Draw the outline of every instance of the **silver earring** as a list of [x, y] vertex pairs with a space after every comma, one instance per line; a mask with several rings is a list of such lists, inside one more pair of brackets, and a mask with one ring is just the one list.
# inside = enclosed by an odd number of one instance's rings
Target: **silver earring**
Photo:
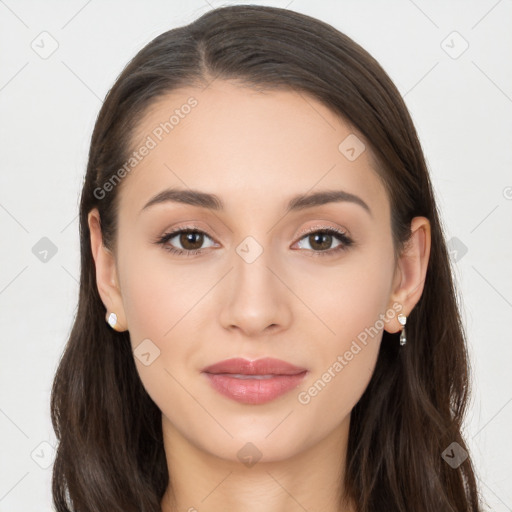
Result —
[[400, 345], [403, 346], [407, 343], [405, 327], [407, 319], [407, 318], [404, 314], [400, 313], [401, 314], [398, 314], [397, 318], [402, 327], [402, 329], [400, 335]]

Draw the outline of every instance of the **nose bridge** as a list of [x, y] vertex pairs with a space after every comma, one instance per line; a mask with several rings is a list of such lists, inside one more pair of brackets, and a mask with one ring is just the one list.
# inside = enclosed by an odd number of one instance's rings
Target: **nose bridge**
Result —
[[234, 291], [236, 295], [239, 295], [238, 299], [249, 298], [253, 297], [259, 300], [262, 293], [265, 296], [267, 304], [272, 301], [276, 292], [276, 287], [275, 278], [271, 271], [273, 258], [271, 245], [267, 236], [262, 241], [263, 235], [248, 235], [236, 246], [233, 264], [234, 264]]
[[286, 302], [286, 296], [283, 285], [275, 274], [276, 259], [272, 253], [270, 237], [264, 233], [259, 235], [248, 235], [236, 246], [233, 256], [233, 268], [229, 285], [228, 296], [222, 311], [222, 322], [225, 327], [236, 326], [247, 333], [256, 334], [272, 324], [283, 326], [289, 319], [289, 312]]

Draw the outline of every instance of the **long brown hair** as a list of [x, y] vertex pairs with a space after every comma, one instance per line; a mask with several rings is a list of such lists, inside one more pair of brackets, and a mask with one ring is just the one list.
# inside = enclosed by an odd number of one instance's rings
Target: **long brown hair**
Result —
[[190, 24], [158, 35], [131, 60], [107, 95], [94, 127], [80, 206], [81, 273], [78, 308], [71, 334], [54, 380], [51, 403], [52, 420], [59, 443], [53, 471], [53, 497], [57, 511], [157, 512], [169, 479], [162, 438], [161, 412], [145, 391], [136, 371], [128, 332], [116, 333], [105, 323], [105, 309], [97, 290], [87, 217], [93, 207], [99, 209], [104, 246], [115, 249], [119, 186], [105, 193], [103, 185], [114, 178], [133, 150], [131, 142], [138, 120], [159, 97], [180, 87], [208, 84], [214, 78], [238, 80], [250, 87], [293, 90], [313, 95], [361, 133], [369, 145], [390, 200], [393, 242], [397, 255], [410, 235], [410, 222], [414, 216], [426, 216], [431, 224], [431, 250], [423, 294], [407, 320], [408, 345], [400, 349], [397, 335], [384, 332], [376, 368], [369, 385], [352, 412], [344, 485], [347, 497], [355, 501], [360, 512], [380, 510], [405, 512], [480, 511], [479, 496], [470, 456], [455, 469], [441, 455], [454, 442], [467, 451], [460, 429], [468, 399], [468, 358], [447, 249], [423, 153], [409, 113], [397, 89], [377, 61], [351, 39], [320, 20], [282, 8], [238, 5], [211, 10]]

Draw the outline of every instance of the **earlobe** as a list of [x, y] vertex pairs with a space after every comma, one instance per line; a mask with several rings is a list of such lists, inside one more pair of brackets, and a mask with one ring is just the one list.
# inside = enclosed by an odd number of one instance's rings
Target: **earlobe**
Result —
[[[99, 295], [106, 309], [106, 320], [113, 329], [119, 332], [126, 330], [126, 322], [120, 290], [117, 277], [117, 272], [115, 258], [111, 251], [104, 246], [101, 229], [100, 216], [96, 207], [88, 213], [88, 222], [90, 234], [91, 248], [96, 270], [96, 281]], [[116, 318], [115, 326], [110, 323], [109, 318], [112, 318], [111, 313], [114, 313]]]
[[[431, 234], [430, 223], [428, 219], [424, 217], [414, 217], [411, 222], [411, 234], [397, 263], [398, 266], [393, 290], [388, 307], [392, 308], [394, 304], [400, 304], [401, 308], [400, 312], [407, 317], [420, 299], [423, 292], [424, 286], [430, 254], [431, 240]], [[397, 332], [402, 329], [402, 326], [396, 317], [390, 320], [386, 326], [386, 331], [393, 333]]]

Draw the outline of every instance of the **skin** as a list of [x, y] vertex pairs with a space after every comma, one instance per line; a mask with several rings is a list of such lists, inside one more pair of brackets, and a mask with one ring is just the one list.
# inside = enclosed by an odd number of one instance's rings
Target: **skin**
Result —
[[[358, 335], [398, 304], [407, 316], [421, 297], [430, 249], [430, 226], [427, 218], [417, 217], [411, 223], [412, 236], [405, 252], [395, 262], [391, 235], [389, 199], [372, 163], [369, 147], [353, 162], [338, 150], [339, 143], [356, 131], [311, 96], [287, 91], [260, 92], [229, 81], [216, 80], [207, 89], [188, 88], [173, 92], [153, 105], [141, 121], [133, 140], [135, 148], [173, 111], [194, 95], [199, 103], [120, 184], [120, 202], [117, 244], [113, 253], [103, 247], [97, 209], [88, 214], [99, 291], [107, 312], [116, 312], [120, 331], [128, 329], [134, 349], [148, 337], [161, 353], [148, 367], [135, 359], [142, 383], [161, 411], [166, 456], [177, 506], [173, 508], [167, 492], [162, 501], [162, 511], [210, 511], [277, 512], [354, 510], [354, 503], [341, 508], [336, 497], [343, 475], [351, 411], [363, 393], [373, 373], [383, 329], [364, 346], [308, 404], [299, 403], [298, 392], [307, 391], [349, 348]], [[257, 405], [240, 404], [217, 393], [200, 372], [203, 367], [234, 356], [257, 360], [268, 355], [308, 369], [305, 381], [296, 389], [268, 403]], [[218, 195], [227, 205], [223, 212], [168, 201], [140, 211], [150, 198], [168, 187], [191, 188]], [[175, 228], [192, 225], [205, 233], [202, 254], [189, 257], [171, 254], [154, 240]], [[353, 202], [336, 202], [285, 214], [285, 207], [291, 196], [321, 190], [344, 190], [360, 197], [371, 208], [371, 214]], [[309, 227], [342, 229], [354, 242], [348, 249], [332, 252], [342, 243], [335, 237], [325, 243], [332, 255], [315, 256], [315, 239], [303, 233]], [[264, 251], [254, 262], [248, 263], [235, 251], [246, 236], [252, 236]], [[250, 441], [263, 456], [250, 468], [240, 461], [236, 453]], [[392, 334], [402, 329], [395, 315], [386, 315], [383, 328]], [[182, 249], [195, 247], [177, 236], [166, 244]]]

